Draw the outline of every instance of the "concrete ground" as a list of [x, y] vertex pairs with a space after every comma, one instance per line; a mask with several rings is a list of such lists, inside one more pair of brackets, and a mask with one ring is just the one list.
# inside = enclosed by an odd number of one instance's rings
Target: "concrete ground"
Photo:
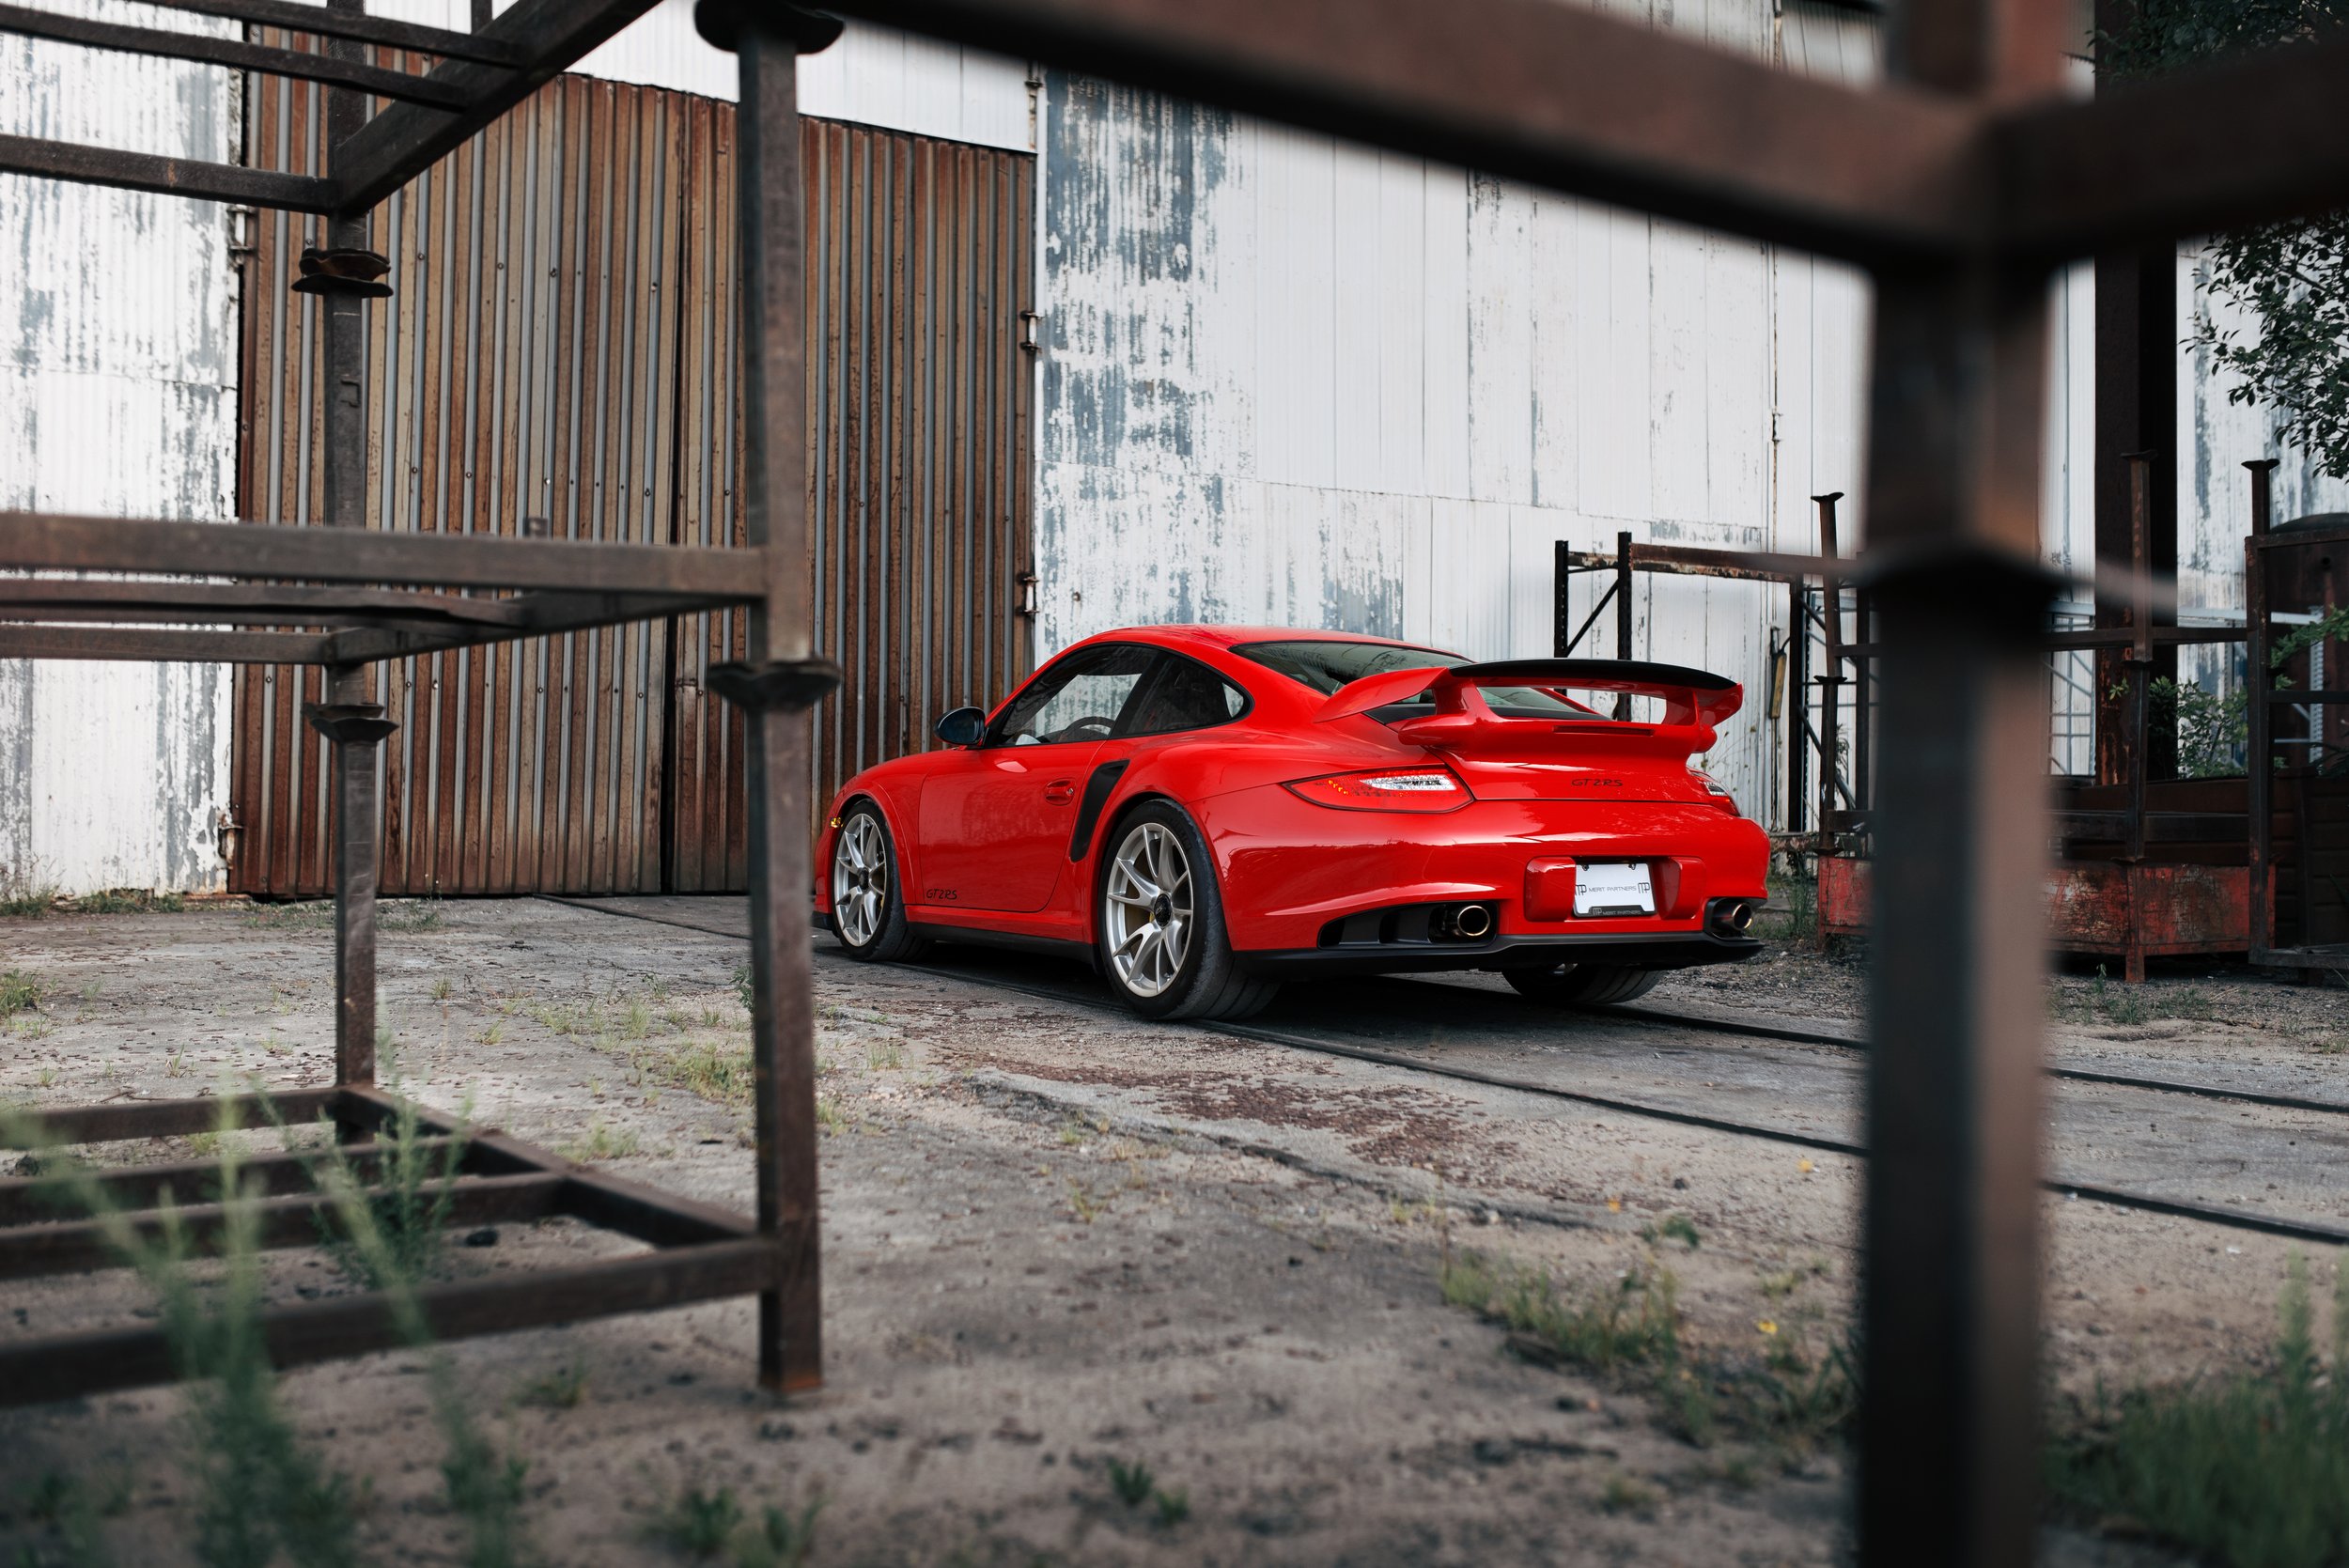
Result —
[[[1732, 1359], [1799, 1341], [1815, 1358], [1846, 1328], [1858, 1165], [1832, 1156], [1122, 1016], [1066, 965], [961, 953], [924, 969], [871, 969], [819, 956], [828, 1388], [786, 1404], [751, 1390], [753, 1306], [727, 1302], [449, 1347], [491, 1434], [528, 1461], [526, 1517], [538, 1561], [585, 1564], [684, 1561], [654, 1523], [689, 1487], [795, 1508], [823, 1498], [813, 1563], [1812, 1563], [1842, 1560], [1845, 1480], [1839, 1455], [1690, 1447], [1618, 1382], [1553, 1371], [1507, 1353], [1502, 1331], [1441, 1300], [1439, 1260], [1476, 1252], [1553, 1269], [1572, 1291], [1668, 1267], [1692, 1343]], [[381, 991], [401, 1085], [423, 1099], [675, 1190], [747, 1207], [746, 1119], [722, 1069], [743, 1050], [739, 900], [653, 900], [593, 908], [530, 901], [392, 906]], [[0, 920], [0, 970], [32, 978], [41, 1001], [0, 1025], [0, 1096], [35, 1106], [182, 1095], [250, 1076], [274, 1086], [328, 1079], [332, 956], [318, 910], [223, 908], [168, 915]], [[1854, 1134], [1859, 1063], [1847, 1052], [1537, 1010], [1477, 979], [1295, 987], [1262, 1022], [1273, 1031], [1337, 1031], [1410, 1054], [1777, 1125]], [[2048, 1357], [2061, 1388], [2233, 1365], [2268, 1340], [2289, 1247], [2261, 1236], [2051, 1198]], [[2349, 1100], [2341, 997], [2219, 973], [2167, 978], [2132, 998], [2077, 975], [2050, 989], [2061, 1059]], [[2328, 1181], [2344, 1136], [2325, 1117], [2070, 1086], [2058, 1095], [2050, 1165], [2115, 1183], [2326, 1218], [2349, 1210]], [[166, 1390], [0, 1413], [0, 1560], [66, 1560], [45, 1478], [86, 1477], [117, 1504], [103, 1529], [120, 1561], [190, 1562], [194, 1508], [181, 1394]], [[362, 1535], [378, 1561], [463, 1561], [416, 1353], [308, 1369], [284, 1380], [300, 1430], [330, 1465], [364, 1478]], [[1859, 992], [1851, 964], [1794, 951], [1669, 982], [1653, 1002], [1851, 1022]], [[138, 1321], [155, 1308], [125, 1273], [0, 1285], [0, 1337]], [[450, 1250], [451, 1274], [527, 1268], [620, 1244], [563, 1220]], [[351, 1288], [320, 1252], [272, 1256], [273, 1298], [316, 1297]], [[2163, 1561], [2141, 1549], [2051, 1531], [2056, 1561]], [[1145, 1465], [1167, 1502], [1128, 1507], [1112, 1495], [1112, 1466]], [[188, 1141], [158, 1141], [113, 1157], [186, 1158]]]

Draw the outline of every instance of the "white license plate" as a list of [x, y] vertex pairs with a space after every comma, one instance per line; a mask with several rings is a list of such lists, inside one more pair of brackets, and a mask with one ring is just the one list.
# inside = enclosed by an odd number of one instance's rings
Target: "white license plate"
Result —
[[1655, 901], [1650, 866], [1645, 862], [1582, 862], [1578, 865], [1574, 892], [1574, 913], [1579, 917], [1655, 913]]

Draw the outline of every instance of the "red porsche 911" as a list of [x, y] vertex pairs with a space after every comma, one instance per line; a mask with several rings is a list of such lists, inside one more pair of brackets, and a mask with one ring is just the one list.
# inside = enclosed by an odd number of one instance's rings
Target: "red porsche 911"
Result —
[[1477, 663], [1448, 653], [1363, 636], [1276, 629], [1157, 627], [1109, 632], [1070, 646], [991, 714], [965, 706], [937, 722], [945, 749], [889, 761], [846, 783], [817, 847], [817, 918], [857, 959], [904, 960], [936, 939], [1057, 951], [1093, 962], [1134, 1009], [1152, 1017], [1238, 1018], [1263, 1007], [1284, 979], [1367, 972], [1491, 969], [1527, 997], [1566, 1003], [1616, 1003], [1644, 994], [1667, 969], [1747, 958], [1761, 947], [1746, 931], [1765, 896], [1767, 839], [1693, 761], [1743, 700], [1738, 684], [1699, 670], [1630, 660], [1544, 660]]

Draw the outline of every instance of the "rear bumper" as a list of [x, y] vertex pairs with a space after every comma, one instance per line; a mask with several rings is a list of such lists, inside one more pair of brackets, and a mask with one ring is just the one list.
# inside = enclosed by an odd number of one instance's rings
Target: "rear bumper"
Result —
[[1673, 969], [1745, 960], [1762, 951], [1759, 939], [1719, 937], [1699, 931], [1643, 934], [1500, 934], [1477, 944], [1405, 942], [1237, 952], [1234, 956], [1247, 972], [1268, 979], [1297, 979], [1363, 974], [1548, 967], [1562, 963], [1602, 963], [1651, 969]]
[[[1537, 953], [1543, 944], [1655, 952], [1658, 962], [1713, 962], [1745, 955], [1751, 948], [1718, 951], [1704, 934], [1703, 911], [1708, 901], [1731, 897], [1762, 901], [1769, 850], [1766, 834], [1753, 822], [1707, 806], [1665, 802], [1479, 800], [1454, 813], [1423, 815], [1326, 810], [1274, 785], [1205, 801], [1201, 821], [1218, 862], [1229, 940], [1241, 955], [1318, 955], [1342, 944], [1331, 972], [1470, 967], [1501, 952]], [[1367, 945], [1328, 936], [1332, 924], [1400, 905], [1485, 904], [1494, 918], [1492, 938], [1476, 944], [1377, 943], [1375, 963], [1356, 963]], [[1655, 869], [1657, 914], [1575, 917], [1548, 895], [1536, 863], [1643, 860]]]

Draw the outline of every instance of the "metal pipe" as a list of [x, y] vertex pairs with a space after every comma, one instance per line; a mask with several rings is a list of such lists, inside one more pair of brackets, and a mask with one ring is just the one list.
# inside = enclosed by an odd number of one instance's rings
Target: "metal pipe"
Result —
[[[2151, 747], [2150, 701], [2154, 644], [2151, 632], [2150, 485], [2151, 453], [2139, 451], [2123, 455], [2127, 473], [2131, 579], [2142, 588], [2125, 607], [2132, 639], [2123, 656], [2127, 708], [2121, 742], [2127, 832], [2123, 859], [2132, 865], [2144, 860], [2146, 797]], [[2124, 977], [2131, 984], [2144, 979], [2144, 955], [2137, 939], [2137, 919], [2132, 907], [2129, 937], [2125, 946]]]
[[816, 1389], [822, 1381], [820, 1274], [807, 833], [810, 745], [809, 705], [838, 683], [836, 670], [812, 657], [804, 414], [804, 218], [795, 65], [802, 43], [821, 49], [839, 24], [794, 11], [701, 0], [695, 22], [707, 39], [738, 53], [738, 242], [740, 248], [744, 513], [749, 542], [762, 548], [764, 598], [750, 610], [747, 664], [713, 667], [708, 684], [746, 710], [757, 1224], [777, 1250], [775, 1281], [760, 1296], [760, 1383], [776, 1393]]
[[[1616, 659], [1628, 660], [1632, 658], [1634, 646], [1632, 536], [1628, 531], [1619, 531], [1616, 536], [1615, 574], [1612, 589], [1616, 609]], [[1631, 697], [1626, 693], [1619, 693], [1615, 699], [1612, 711], [1616, 720], [1627, 720], [1631, 713]]]
[[2248, 835], [2249, 962], [2261, 964], [2274, 952], [2277, 940], [2273, 889], [2273, 828], [2272, 708], [2267, 697], [2274, 684], [2270, 663], [2266, 571], [2263, 547], [2269, 535], [2273, 459], [2256, 459], [2245, 465], [2252, 474], [2252, 514], [2245, 546], [2247, 769], [2247, 806]]
[[[1828, 577], [1822, 584], [1823, 672], [1812, 679], [1820, 688], [1822, 712], [1818, 733], [1821, 755], [1817, 821], [1821, 853], [1831, 852], [1834, 843], [1836, 798], [1842, 774], [1840, 690], [1843, 683], [1843, 582]], [[1843, 492], [1830, 492], [1812, 497], [1818, 508], [1819, 549], [1822, 557], [1831, 560], [1839, 557], [1837, 505]], [[1843, 792], [1847, 802], [1853, 799], [1847, 787]]]
[[[381, 720], [372, 666], [338, 663], [329, 671], [330, 703], [312, 717], [333, 743], [335, 907], [336, 1085], [372, 1085], [377, 1076], [376, 899], [381, 807], [377, 770], [381, 737], [394, 726]], [[366, 295], [356, 288], [338, 288], [319, 296], [323, 316], [323, 510], [326, 526], [350, 532], [366, 529]], [[368, 97], [350, 87], [334, 87], [325, 92], [330, 177], [343, 149], [367, 120]], [[368, 220], [364, 216], [328, 218], [326, 251], [347, 255], [367, 250]], [[323, 48], [329, 59], [364, 64], [366, 47], [352, 39], [329, 39]], [[364, 0], [327, 0], [330, 11], [364, 14]]]

